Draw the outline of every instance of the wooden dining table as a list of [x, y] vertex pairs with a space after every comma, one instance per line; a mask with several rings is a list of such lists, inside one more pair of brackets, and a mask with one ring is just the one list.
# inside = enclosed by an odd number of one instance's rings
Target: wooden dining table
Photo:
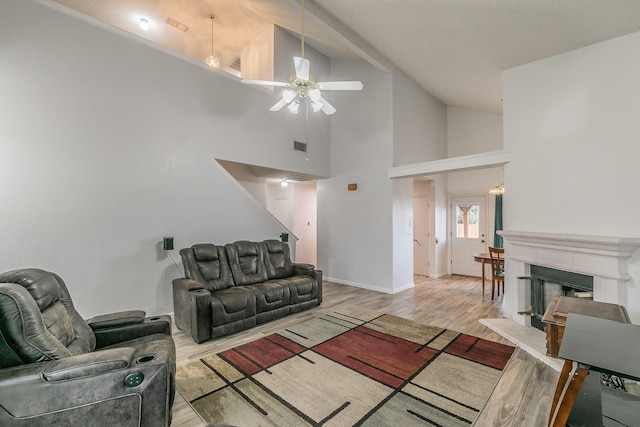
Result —
[[486, 252], [488, 253], [476, 253], [472, 254], [474, 261], [478, 262], [482, 264], [482, 285], [484, 289], [485, 281], [485, 264], [491, 264], [491, 258], [490, 253]]

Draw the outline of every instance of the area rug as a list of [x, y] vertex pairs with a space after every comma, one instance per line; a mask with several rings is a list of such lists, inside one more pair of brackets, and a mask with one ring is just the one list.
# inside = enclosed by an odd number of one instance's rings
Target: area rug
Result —
[[204, 421], [243, 427], [260, 426], [467, 426], [471, 424], [490, 396], [515, 348], [451, 330], [425, 325], [395, 316], [354, 308], [332, 312], [295, 325], [255, 341], [178, 366], [176, 377], [177, 389]]

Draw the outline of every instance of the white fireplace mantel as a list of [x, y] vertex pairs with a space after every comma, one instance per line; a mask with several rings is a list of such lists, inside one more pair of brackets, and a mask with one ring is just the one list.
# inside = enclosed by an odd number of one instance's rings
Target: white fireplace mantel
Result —
[[530, 232], [510, 231], [505, 230], [497, 232], [512, 245], [509, 257], [513, 260], [596, 276], [622, 281], [630, 280], [627, 267], [627, 260], [640, 245], [640, 238], [632, 238], [560, 234]]
[[519, 283], [519, 276], [528, 276], [531, 264], [593, 276], [594, 300], [627, 306], [627, 283], [631, 278], [628, 267], [628, 261], [631, 256], [640, 246], [640, 238], [632, 238], [560, 234], [514, 231], [498, 231], [505, 241], [506, 278], [505, 283], [505, 316], [523, 324], [529, 324], [528, 318], [517, 313], [530, 303], [525, 286]]

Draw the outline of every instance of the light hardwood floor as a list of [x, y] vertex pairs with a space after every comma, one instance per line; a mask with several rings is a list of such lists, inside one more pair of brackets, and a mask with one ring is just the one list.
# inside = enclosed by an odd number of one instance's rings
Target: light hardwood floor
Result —
[[[324, 282], [324, 300], [321, 306], [265, 324], [244, 332], [198, 345], [181, 331], [174, 328], [174, 338], [177, 350], [178, 364], [197, 359], [213, 352], [219, 352], [275, 332], [290, 325], [315, 317], [343, 306], [356, 304], [363, 307], [437, 326], [451, 329], [507, 344], [512, 344], [477, 321], [483, 318], [502, 318], [502, 296], [490, 301], [490, 288], [483, 299], [481, 295], [481, 279], [464, 276], [452, 276], [436, 279], [415, 275], [415, 287], [392, 295], [328, 282]], [[546, 427], [550, 406], [558, 376], [557, 372], [519, 348], [514, 355], [492, 395], [474, 425], [481, 427], [517, 426]], [[187, 403], [176, 392], [172, 426], [200, 427], [205, 425]]]

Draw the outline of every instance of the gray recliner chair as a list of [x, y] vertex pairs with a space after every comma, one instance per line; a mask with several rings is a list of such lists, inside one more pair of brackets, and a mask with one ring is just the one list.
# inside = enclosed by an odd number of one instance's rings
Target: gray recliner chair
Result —
[[48, 426], [52, 425], [79, 426], [170, 426], [174, 393], [175, 361], [175, 347], [171, 334], [171, 318], [167, 315], [147, 318], [143, 311], [129, 311], [94, 317], [86, 322], [76, 311], [64, 282], [57, 274], [38, 269], [21, 269], [0, 274], [0, 426]]

